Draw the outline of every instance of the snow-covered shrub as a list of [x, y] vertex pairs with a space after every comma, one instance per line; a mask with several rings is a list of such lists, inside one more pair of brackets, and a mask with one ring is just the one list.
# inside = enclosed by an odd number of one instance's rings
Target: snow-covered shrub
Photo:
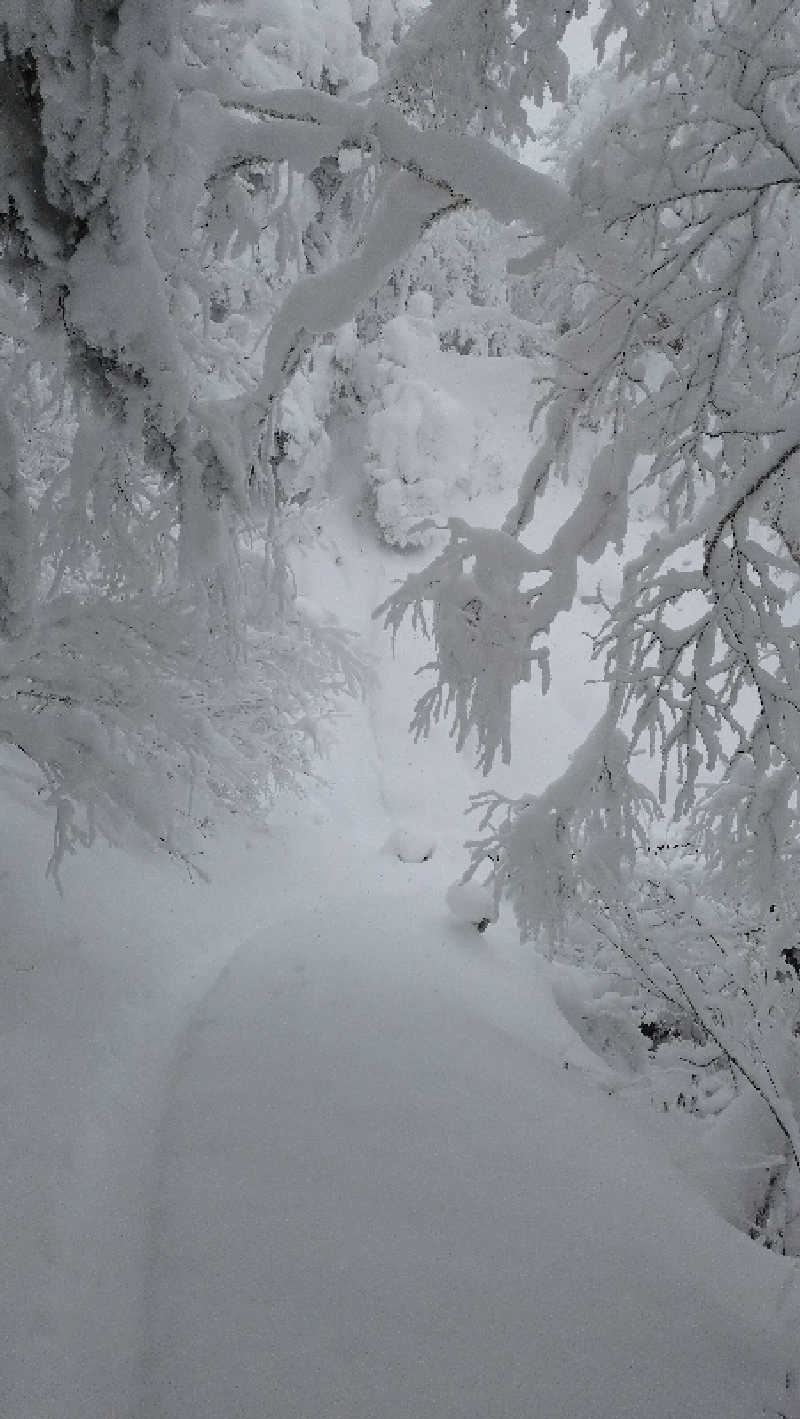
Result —
[[409, 298], [406, 311], [388, 321], [383, 333], [360, 352], [353, 365], [353, 386], [360, 405], [365, 406], [365, 473], [376, 520], [386, 542], [399, 547], [428, 545], [446, 521], [454, 505], [515, 476], [512, 452], [522, 435], [515, 430], [505, 449], [498, 437], [495, 413], [473, 394], [480, 389], [480, 375], [476, 369], [470, 382], [447, 369], [448, 360], [458, 362], [458, 354], [443, 351], [430, 296], [420, 290]]
[[468, 410], [435, 384], [425, 369], [438, 348], [431, 298], [421, 291], [409, 298], [407, 312], [391, 320], [373, 349], [377, 359], [373, 382], [375, 393], [366, 417], [366, 471], [372, 487], [376, 520], [387, 543], [400, 547], [420, 545], [429, 539], [430, 525], [444, 514], [455, 488], [468, 488], [473, 478], [474, 432]]
[[[717, 1158], [719, 1178], [709, 1162], [710, 1188], [723, 1190], [729, 1219], [774, 1247], [800, 1252], [800, 989], [795, 924], [719, 895], [701, 857], [689, 844], [651, 845], [643, 826], [657, 805], [627, 775], [624, 740], [617, 731], [609, 739], [607, 719], [578, 753], [569, 769], [541, 795], [509, 802], [493, 792], [475, 800], [488, 831], [472, 843], [471, 873], [493, 861], [496, 896], [509, 896], [524, 935], [533, 936], [547, 954], [582, 968], [584, 985], [573, 985], [563, 1011], [585, 1042], [615, 1068], [639, 1078], [638, 1095], [666, 1110], [680, 1109], [713, 1123], [714, 1132], [699, 1136]], [[740, 1128], [743, 1111], [754, 1115], [745, 1135]], [[726, 1171], [732, 1168], [740, 1182], [735, 1189]]]

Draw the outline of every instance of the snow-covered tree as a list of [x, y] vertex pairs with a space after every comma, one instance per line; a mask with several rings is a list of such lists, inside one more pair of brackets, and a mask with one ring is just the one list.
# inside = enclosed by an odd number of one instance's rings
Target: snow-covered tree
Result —
[[[685, 1034], [700, 1033], [772, 1112], [775, 1150], [798, 1165], [796, 860], [800, 823], [800, 513], [797, 405], [800, 196], [800, 13], [784, 0], [732, 0], [716, 5], [605, 2], [594, 40], [600, 53], [614, 40], [617, 72], [583, 85], [583, 104], [556, 127], [564, 170], [564, 205], [548, 231], [532, 225], [529, 251], [514, 263], [515, 273], [558, 293], [557, 330], [536, 416], [536, 450], [501, 532], [451, 522], [450, 544], [382, 608], [393, 628], [410, 611], [436, 638], [435, 683], [417, 704], [415, 729], [449, 715], [459, 745], [474, 731], [483, 768], [510, 754], [510, 697], [538, 661], [546, 688], [547, 643], [557, 617], [576, 601], [580, 569], [613, 547], [624, 560], [619, 597], [599, 602], [606, 618], [594, 647], [609, 686], [608, 710], [563, 777], [539, 795], [483, 798], [485, 834], [475, 843], [472, 868], [493, 859], [497, 893], [510, 896], [522, 928], [599, 959], [610, 945], [655, 1009], [683, 1016]], [[632, 776], [632, 756], [642, 746], [661, 761], [660, 803], [704, 866], [691, 892], [652, 876], [646, 826], [660, 805]], [[524, 541], [551, 478], [568, 475], [587, 428], [596, 434], [596, 450], [578, 504], [544, 550], [530, 551]], [[643, 517], [652, 529], [643, 547], [634, 521]]]
[[[517, 615], [505, 615], [516, 648], [522, 626], [529, 651], [519, 657], [519, 679], [542, 654], [555, 616], [575, 599], [579, 561], [592, 562], [610, 545], [624, 548], [632, 497], [654, 517], [653, 535], [626, 567], [622, 591], [596, 644], [611, 686], [609, 735], [623, 724], [630, 753], [643, 737], [663, 755], [662, 798], [668, 793], [670, 767], [678, 784], [672, 811], [681, 818], [701, 799], [698, 823], [711, 866], [721, 868], [726, 839], [736, 845], [736, 876], [749, 860], [751, 878], [773, 893], [794, 874], [800, 759], [797, 603], [798, 580], [796, 395], [799, 354], [793, 312], [797, 299], [798, 160], [792, 144], [800, 69], [800, 18], [791, 4], [661, 5], [607, 5], [596, 37], [599, 46], [620, 29], [621, 94], [571, 148], [564, 216], [517, 264], [517, 271], [538, 272], [556, 248], [570, 247], [580, 265], [567, 330], [556, 343], [538, 414], [538, 446], [501, 534], [491, 540], [456, 525], [447, 565], [470, 566], [472, 580], [494, 586], [518, 567]], [[598, 450], [580, 502], [546, 551], [520, 559], [517, 545], [551, 476], [567, 471], [577, 430], [588, 425], [599, 432]], [[501, 746], [507, 754], [507, 697], [490, 718], [474, 704], [481, 671], [478, 658], [461, 666], [461, 693], [449, 699], [461, 734], [480, 719], [486, 767]], [[442, 578], [440, 566], [397, 596], [390, 614], [438, 594], [438, 625], [458, 621], [458, 576]], [[720, 772], [723, 785], [706, 794], [699, 775]], [[439, 659], [445, 676], [451, 649], [443, 631]], [[475, 621], [474, 597], [461, 617]]]
[[[55, 865], [66, 850], [101, 830], [116, 835], [132, 826], [183, 858], [191, 852], [191, 826], [206, 817], [213, 799], [259, 804], [275, 789], [307, 772], [314, 740], [313, 721], [335, 694], [358, 683], [357, 660], [340, 630], [311, 622], [294, 602], [286, 571], [284, 536], [269, 489], [254, 487], [258, 448], [230, 421], [220, 430], [212, 412], [221, 392], [239, 395], [253, 383], [246, 356], [287, 286], [306, 264], [301, 237], [314, 212], [315, 187], [272, 146], [241, 152], [213, 90], [220, 81], [348, 90], [372, 81], [378, 70], [362, 46], [357, 18], [345, 0], [292, 17], [280, 3], [253, 11], [183, 4], [80, 4], [44, 0], [28, 7], [0, 7], [0, 287], [4, 412], [0, 562], [3, 602], [0, 737], [28, 754], [43, 770], [56, 812]], [[370, 46], [380, 48], [399, 7], [389, 4], [376, 11]]]
[[[256, 796], [303, 767], [306, 725], [328, 693], [353, 680], [355, 668], [338, 634], [306, 623], [292, 600], [273, 479], [277, 405], [314, 341], [356, 315], [437, 218], [473, 203], [503, 222], [557, 212], [557, 188], [493, 146], [525, 134], [525, 99], [565, 91], [566, 64], [558, 44], [571, 16], [585, 5], [347, 0], [292, 5], [270, 0], [257, 7], [154, 0], [38, 0], [0, 8], [0, 215], [2, 222], [2, 336], [8, 418], [17, 431], [18, 457], [8, 436], [3, 480], [4, 592], [6, 600], [1, 734], [43, 767], [58, 812], [57, 851], [127, 819], [184, 855], [166, 800], [187, 820], [198, 815], [197, 795]], [[31, 438], [20, 438], [35, 404], [42, 416]], [[57, 405], [49, 444], [42, 430]]]
[[[711, 865], [724, 827], [736, 834], [740, 861], [771, 862], [767, 880], [792, 859], [797, 802], [795, 574], [792, 401], [797, 362], [791, 314], [795, 280], [793, 116], [797, 18], [791, 5], [733, 3], [720, 7], [603, 4], [597, 47], [616, 35], [624, 81], [613, 104], [607, 82], [586, 136], [571, 139], [565, 184], [525, 167], [507, 148], [526, 134], [525, 102], [567, 97], [563, 34], [585, 3], [472, 4], [464, 0], [373, 7], [333, 0], [290, 18], [278, 3], [259, 10], [122, 3], [97, 7], [45, 0], [3, 16], [3, 329], [12, 421], [19, 358], [37, 363], [41, 400], [58, 400], [73, 431], [67, 460], [28, 479], [27, 499], [41, 531], [19, 560], [44, 607], [67, 595], [74, 611], [155, 595], [190, 617], [194, 635], [229, 662], [241, 659], [249, 625], [240, 550], [243, 528], [260, 538], [279, 607], [280, 538], [268, 491], [276, 406], [314, 342], [353, 317], [440, 217], [476, 207], [500, 223], [522, 222], [533, 235], [518, 278], [569, 250], [573, 296], [538, 412], [540, 443], [502, 533], [474, 537], [460, 523], [436, 573], [399, 596], [391, 612], [432, 595], [444, 677], [419, 714], [455, 708], [459, 737], [478, 726], [485, 767], [508, 741], [508, 696], [535, 660], [546, 670], [546, 634], [576, 593], [578, 563], [625, 539], [631, 488], [650, 490], [665, 523], [627, 569], [624, 590], [598, 644], [612, 683], [607, 732], [624, 723], [632, 745], [646, 732], [678, 766], [677, 815], [695, 803], [702, 762], [727, 772], [699, 819]], [[603, 435], [581, 502], [545, 552], [531, 554], [519, 544], [549, 476], [567, 467], [576, 428], [589, 424]], [[490, 653], [508, 662], [485, 702], [478, 692]], [[241, 349], [260, 318], [264, 355]], [[328, 642], [316, 648], [336, 679], [336, 655]], [[31, 617], [34, 643], [51, 614]]]

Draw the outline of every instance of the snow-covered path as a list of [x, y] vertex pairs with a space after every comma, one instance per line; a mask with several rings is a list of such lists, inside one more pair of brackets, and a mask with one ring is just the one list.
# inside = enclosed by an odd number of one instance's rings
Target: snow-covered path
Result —
[[[783, 1382], [796, 1357], [800, 1291], [791, 1264], [764, 1252], [723, 1222], [672, 1165], [651, 1115], [637, 1116], [607, 1090], [625, 1080], [589, 1050], [555, 1001], [569, 994], [569, 970], [548, 965], [503, 921], [483, 936], [447, 915], [445, 890], [464, 867], [462, 805], [482, 781], [452, 753], [444, 727], [417, 747], [407, 738], [413, 672], [426, 650], [404, 629], [394, 657], [369, 615], [410, 561], [387, 559], [368, 534], [343, 477], [345, 505], [332, 550], [310, 550], [300, 589], [362, 631], [378, 665], [367, 703], [343, 709], [325, 786], [312, 783], [303, 803], [283, 802], [263, 828], [232, 819], [208, 842], [209, 885], [180, 878], [170, 866], [100, 846], [66, 865], [64, 900], [42, 886], [51, 828], [28, 775], [4, 785], [0, 821], [5, 950], [0, 956], [0, 1044], [4, 1121], [0, 1208], [5, 1226], [0, 1311], [0, 1416], [4, 1419], [525, 1419], [798, 1419]], [[526, 704], [515, 767], [496, 779], [511, 792], [548, 780], [595, 717], [597, 695], [583, 691], [577, 632], [559, 641], [563, 692], [556, 705]], [[430, 862], [402, 863], [382, 846], [398, 828], [437, 844]]]
[[160, 1172], [147, 1291], [144, 1419], [552, 1419], [757, 1419], [778, 1404], [784, 1363], [771, 1343], [751, 1332], [759, 1298], [772, 1309], [776, 1290], [768, 1261], [706, 1210], [591, 1080], [563, 1070], [510, 1009], [490, 956], [471, 955], [465, 942], [407, 928], [408, 897], [385, 884], [383, 890], [310, 901], [291, 921], [275, 922], [241, 949], [192, 1022], [176, 1064], [161, 1137]]

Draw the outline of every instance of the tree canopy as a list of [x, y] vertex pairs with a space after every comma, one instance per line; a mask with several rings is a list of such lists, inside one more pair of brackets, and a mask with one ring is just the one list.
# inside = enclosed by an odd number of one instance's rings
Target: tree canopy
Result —
[[[397, 267], [447, 218], [479, 211], [523, 240], [513, 271], [535, 296], [549, 264], [567, 263], [563, 305], [534, 415], [534, 455], [502, 530], [452, 524], [450, 545], [385, 608], [391, 624], [431, 603], [438, 681], [418, 704], [416, 727], [449, 713], [460, 744], [476, 730], [484, 769], [509, 748], [510, 691], [538, 665], [546, 689], [548, 637], [556, 617], [576, 597], [578, 565], [627, 542], [631, 500], [647, 500], [655, 532], [627, 564], [623, 590], [596, 645], [610, 689], [608, 711], [584, 763], [604, 762], [604, 808], [591, 782], [543, 819], [575, 845], [593, 822], [612, 826], [623, 859], [634, 859], [646, 797], [630, 776], [630, 756], [642, 738], [663, 758], [662, 798], [675, 778], [674, 817], [694, 816], [693, 831], [712, 869], [724, 869], [722, 843], [733, 843], [735, 872], [772, 899], [792, 880], [798, 813], [797, 434], [794, 428], [798, 17], [792, 3], [735, 1], [715, 6], [600, 0], [594, 42], [605, 69], [571, 101], [564, 38], [571, 21], [586, 17], [587, 3], [333, 0], [312, 6], [40, 1], [2, 16], [1, 305], [5, 399], [0, 552], [3, 642], [2, 734], [45, 768], [58, 809], [62, 845], [126, 817], [175, 846], [160, 785], [203, 781], [206, 792], [257, 797], [302, 768], [312, 706], [359, 677], [346, 637], [307, 620], [292, 598], [273, 474], [280, 402], [313, 344], [362, 312]], [[594, 429], [598, 448], [580, 503], [543, 553], [523, 542], [549, 478], [568, 473], [577, 430]], [[548, 97], [565, 106], [554, 177], [522, 160], [530, 107]], [[20, 434], [36, 425], [37, 459], [22, 459]], [[510, 822], [535, 811], [528, 797], [509, 807]]]

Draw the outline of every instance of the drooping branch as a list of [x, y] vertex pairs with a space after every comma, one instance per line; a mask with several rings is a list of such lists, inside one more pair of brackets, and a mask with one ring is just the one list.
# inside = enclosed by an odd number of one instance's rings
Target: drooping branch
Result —
[[188, 127], [207, 162], [225, 165], [235, 156], [270, 161], [281, 159], [306, 172], [326, 156], [336, 157], [342, 149], [358, 149], [382, 176], [367, 225], [354, 252], [326, 271], [298, 279], [274, 317], [266, 348], [262, 376], [255, 395], [239, 403], [260, 421], [267, 417], [315, 337], [334, 331], [357, 312], [409, 252], [434, 220], [467, 205], [477, 206], [502, 222], [521, 220], [543, 231], [566, 226], [573, 208], [563, 188], [552, 179], [518, 162], [484, 139], [416, 127], [381, 97], [359, 104], [310, 90], [260, 92], [220, 77], [213, 100], [207, 92], [187, 100], [192, 117]]

